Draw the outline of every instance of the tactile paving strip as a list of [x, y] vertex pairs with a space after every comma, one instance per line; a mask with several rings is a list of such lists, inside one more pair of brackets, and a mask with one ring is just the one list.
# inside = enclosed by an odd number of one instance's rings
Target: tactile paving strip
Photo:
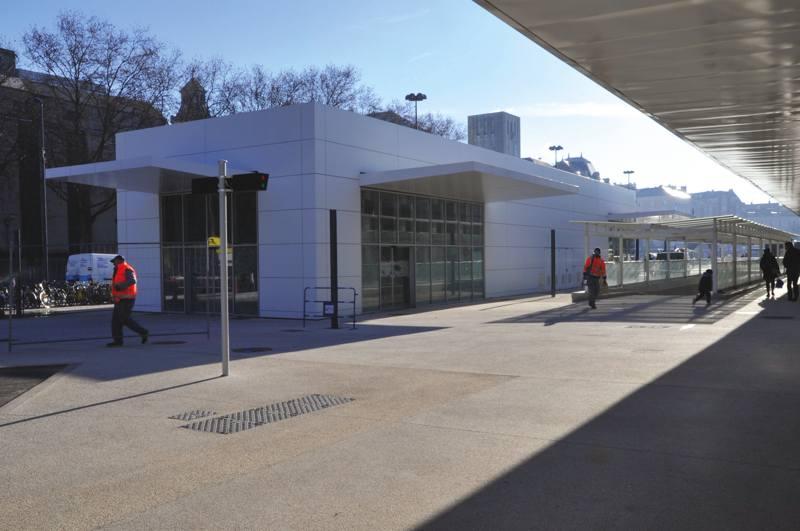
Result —
[[168, 417], [170, 419], [174, 419], [184, 421], [190, 421], [195, 419], [200, 418], [216, 415], [216, 411], [204, 410], [194, 410], [178, 414]]
[[213, 433], [228, 434], [246, 430], [259, 426], [284, 420], [301, 415], [343, 404], [353, 401], [355, 399], [327, 395], [313, 394], [286, 401], [270, 404], [262, 407], [245, 410], [191, 423], [180, 427], [192, 430]]

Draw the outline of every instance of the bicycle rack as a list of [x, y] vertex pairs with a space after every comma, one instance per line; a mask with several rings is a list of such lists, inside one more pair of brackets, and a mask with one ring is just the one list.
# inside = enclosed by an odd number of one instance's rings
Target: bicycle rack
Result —
[[[303, 317], [303, 328], [305, 328], [307, 318], [321, 318], [326, 317], [323, 306], [323, 311], [318, 314], [309, 314], [307, 308], [309, 304], [323, 304], [332, 302], [330, 295], [332, 288], [324, 286], [310, 286], [304, 288]], [[350, 305], [352, 309], [352, 329], [356, 329], [356, 302], [358, 294], [354, 287], [338, 287], [339, 292], [343, 290], [352, 293], [352, 300], [348, 301], [338, 301], [338, 305]], [[318, 298], [318, 290], [328, 290], [329, 297], [327, 300]], [[312, 298], [308, 297], [310, 293]]]

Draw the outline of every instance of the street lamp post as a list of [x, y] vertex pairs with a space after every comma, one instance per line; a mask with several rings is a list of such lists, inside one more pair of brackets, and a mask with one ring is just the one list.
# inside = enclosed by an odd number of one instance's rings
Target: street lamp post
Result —
[[418, 102], [423, 101], [427, 99], [426, 95], [422, 93], [410, 93], [405, 96], [405, 101], [413, 101], [415, 106], [415, 129], [418, 129], [418, 107], [417, 109]]
[[554, 166], [557, 165], [557, 155], [558, 151], [563, 150], [563, 147], [560, 145], [552, 145], [547, 149], [554, 152]]
[[624, 170], [623, 172], [627, 177], [627, 183], [629, 187], [630, 185], [630, 176], [636, 172], [633, 170]]

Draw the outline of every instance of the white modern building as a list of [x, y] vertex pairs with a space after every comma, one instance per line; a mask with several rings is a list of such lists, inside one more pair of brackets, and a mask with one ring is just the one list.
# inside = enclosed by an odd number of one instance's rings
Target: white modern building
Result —
[[[329, 210], [337, 210], [339, 285], [356, 289], [358, 312], [365, 312], [548, 291], [551, 286], [551, 229], [556, 237], [556, 287], [562, 289], [579, 286], [584, 255], [584, 229], [572, 220], [606, 220], [610, 214], [635, 210], [635, 192], [540, 164], [352, 113], [312, 103], [117, 134], [117, 160], [48, 170], [47, 179], [61, 179], [117, 188], [119, 249], [137, 269], [140, 281], [137, 310], [204, 313], [218, 291], [217, 254], [206, 242], [218, 233], [217, 196], [190, 195], [191, 179], [217, 175], [218, 160], [227, 160], [232, 173], [256, 170], [271, 174], [267, 192], [233, 192], [230, 209], [232, 251], [231, 288], [234, 313], [273, 317], [302, 318], [305, 287], [330, 286]], [[592, 243], [606, 249], [606, 239]]]

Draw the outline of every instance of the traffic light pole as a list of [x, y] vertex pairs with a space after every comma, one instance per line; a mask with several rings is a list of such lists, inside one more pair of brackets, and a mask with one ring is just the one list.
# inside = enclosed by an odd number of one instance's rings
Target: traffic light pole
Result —
[[228, 254], [226, 185], [227, 169], [227, 160], [218, 160], [219, 176], [218, 184], [219, 206], [220, 252], [220, 299], [222, 372], [222, 376], [229, 376], [230, 351], [229, 328], [228, 281]]

